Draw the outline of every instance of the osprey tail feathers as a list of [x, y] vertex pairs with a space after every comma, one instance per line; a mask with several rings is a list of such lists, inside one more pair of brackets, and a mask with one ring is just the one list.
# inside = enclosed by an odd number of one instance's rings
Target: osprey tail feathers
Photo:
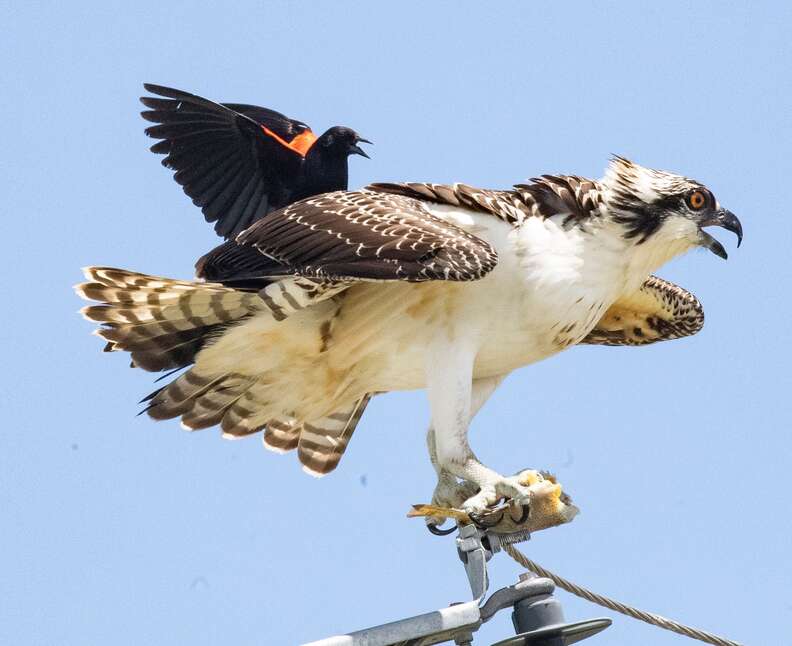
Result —
[[[371, 396], [366, 394], [348, 404], [318, 398], [302, 420], [290, 417], [302, 401], [296, 380], [302, 372], [290, 370], [289, 355], [278, 348], [292, 336], [286, 329], [280, 343], [271, 333], [280, 329], [284, 315], [299, 311], [305, 304], [297, 300], [305, 295], [309, 302], [326, 300], [334, 291], [322, 289], [314, 293], [301, 286], [290, 294], [277, 284], [269, 303], [260, 293], [242, 291], [214, 283], [176, 280], [107, 267], [89, 267], [84, 270], [87, 281], [74, 288], [82, 298], [99, 302], [80, 310], [86, 319], [102, 324], [95, 333], [108, 341], [104, 351], [129, 351], [133, 366], [150, 371], [176, 370], [197, 363], [143, 400], [146, 413], [155, 420], [181, 418], [182, 427], [192, 431], [219, 425], [226, 439], [240, 438], [264, 430], [264, 446], [279, 453], [295, 449], [305, 471], [315, 476], [325, 475], [337, 467]], [[250, 347], [251, 339], [244, 335], [244, 346], [226, 353], [217, 348], [201, 353], [229, 327], [263, 313], [267, 315], [259, 319], [265, 351], [259, 355]], [[317, 330], [316, 342], [321, 344], [321, 330]], [[251, 359], [254, 365], [242, 365]]]
[[182, 368], [192, 363], [196, 354], [215, 334], [228, 325], [248, 317], [260, 308], [261, 301], [255, 293], [238, 291], [218, 284], [175, 280], [107, 267], [87, 267], [83, 270], [88, 281], [75, 287], [78, 294], [87, 300], [99, 301], [98, 305], [87, 306], [80, 311], [86, 319], [103, 324], [95, 333], [108, 341], [104, 351], [124, 350], [131, 353], [133, 366], [152, 371]]
[[294, 421], [270, 420], [266, 425], [263, 437], [264, 447], [274, 452], [283, 453], [296, 449], [298, 458], [305, 472], [316, 477], [324, 476], [334, 470], [339, 463], [364, 412], [373, 394], [367, 394], [350, 405], [315, 421], [300, 423]]
[[303, 466], [305, 472], [316, 477], [320, 477], [334, 470], [340, 461], [356, 427], [363, 414], [373, 394], [366, 394], [344, 410], [340, 410], [312, 423], [304, 423], [298, 439], [297, 451], [299, 460]]
[[281, 453], [296, 449], [298, 458], [306, 472], [318, 478], [336, 469], [371, 396], [366, 395], [349, 405], [316, 420], [300, 421], [287, 416], [283, 409], [281, 385], [270, 381], [267, 377], [251, 377], [235, 373], [219, 374], [203, 374], [200, 366], [196, 366], [146, 398], [147, 406], [146, 411], [152, 418], [160, 420], [181, 417], [182, 426], [188, 430], [197, 430], [219, 425], [225, 439], [237, 439], [262, 431], [265, 448]]

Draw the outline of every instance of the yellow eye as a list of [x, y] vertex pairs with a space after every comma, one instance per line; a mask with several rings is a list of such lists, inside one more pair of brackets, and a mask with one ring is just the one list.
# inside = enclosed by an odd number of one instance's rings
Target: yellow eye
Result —
[[688, 197], [688, 203], [691, 208], [695, 210], [699, 210], [705, 207], [707, 203], [707, 197], [704, 192], [700, 190], [696, 190], [691, 193]]

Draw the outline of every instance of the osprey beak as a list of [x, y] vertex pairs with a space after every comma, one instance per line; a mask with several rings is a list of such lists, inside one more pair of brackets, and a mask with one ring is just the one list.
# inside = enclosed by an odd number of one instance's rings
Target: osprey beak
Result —
[[[738, 218], [731, 212], [725, 209], [721, 209], [711, 214], [699, 223], [699, 227], [714, 226], [719, 226], [734, 233], [738, 239], [737, 247], [740, 246], [743, 236], [742, 226]], [[700, 229], [699, 234], [699, 245], [708, 249], [723, 259], [727, 259], [727, 254], [722, 244], [709, 234]]]

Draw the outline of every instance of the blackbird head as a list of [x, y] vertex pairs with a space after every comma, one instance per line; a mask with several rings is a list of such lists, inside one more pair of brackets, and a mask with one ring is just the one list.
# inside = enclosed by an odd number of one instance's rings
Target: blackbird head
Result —
[[350, 128], [342, 126], [334, 126], [321, 135], [314, 145], [324, 154], [347, 157], [354, 154], [360, 155], [369, 158], [369, 155], [357, 144], [362, 143], [372, 144], [361, 136]]

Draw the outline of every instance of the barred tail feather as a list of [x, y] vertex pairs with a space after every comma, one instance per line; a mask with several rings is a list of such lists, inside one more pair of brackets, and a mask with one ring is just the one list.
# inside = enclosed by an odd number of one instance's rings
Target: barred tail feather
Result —
[[283, 453], [297, 448], [299, 441], [300, 434], [302, 430], [302, 425], [293, 420], [285, 421], [287, 420], [273, 419], [268, 422], [265, 429], [262, 440], [264, 445], [267, 449], [277, 453]]
[[175, 280], [107, 267], [88, 267], [83, 270], [88, 282], [76, 286], [77, 293], [87, 300], [99, 301], [99, 305], [91, 305], [80, 310], [86, 319], [103, 324], [95, 333], [108, 341], [105, 351], [125, 350], [131, 352], [133, 364], [151, 372], [188, 366], [206, 342], [228, 325], [246, 318], [261, 307], [261, 299], [254, 293], [240, 291], [217, 284]]
[[298, 447], [298, 457], [303, 466], [305, 472], [316, 477], [324, 476], [335, 469], [343, 456], [353, 433], [373, 394], [368, 394], [358, 400], [348, 409], [334, 413], [311, 423], [304, 423], [302, 431], [299, 436]]
[[146, 398], [148, 405], [145, 410], [152, 419], [161, 420], [181, 417], [182, 425], [186, 430], [197, 430], [219, 425], [225, 439], [238, 439], [264, 430], [263, 441], [266, 448], [281, 453], [295, 449], [305, 472], [318, 477], [328, 474], [337, 467], [372, 395], [365, 395], [347, 409], [333, 413], [311, 423], [301, 423], [296, 420], [272, 417], [277, 407], [268, 401], [269, 385], [262, 383], [255, 378], [234, 374], [203, 376], [192, 368]]
[[249, 387], [251, 380], [231, 374], [204, 376], [197, 373], [195, 369], [191, 369], [151, 395], [149, 399], [146, 411], [152, 419], [163, 420], [182, 416], [182, 424], [191, 431], [215, 425], [221, 421], [213, 419], [217, 413], [221, 414]]
[[[345, 289], [347, 285], [287, 278], [258, 291], [245, 291], [215, 283], [175, 280], [107, 267], [90, 267], [84, 270], [87, 281], [74, 288], [86, 300], [98, 301], [82, 309], [84, 317], [101, 325], [95, 333], [107, 341], [105, 351], [128, 351], [135, 366], [151, 371], [172, 370], [161, 378], [173, 379], [144, 399], [146, 413], [155, 420], [180, 418], [182, 426], [190, 431], [219, 426], [224, 438], [237, 439], [263, 431], [264, 447], [281, 453], [295, 449], [305, 471], [318, 477], [336, 469], [372, 394], [346, 394], [349, 386], [345, 379], [334, 381], [314, 399], [307, 401], [295, 391], [294, 379], [313, 365], [299, 353], [303, 341], [309, 352], [324, 352], [332, 335], [332, 320], [341, 305], [326, 302]], [[305, 323], [309, 316], [297, 313], [311, 307], [322, 308], [313, 328]], [[298, 348], [296, 358], [288, 353], [292, 347]], [[249, 346], [255, 354], [247, 356]]]

